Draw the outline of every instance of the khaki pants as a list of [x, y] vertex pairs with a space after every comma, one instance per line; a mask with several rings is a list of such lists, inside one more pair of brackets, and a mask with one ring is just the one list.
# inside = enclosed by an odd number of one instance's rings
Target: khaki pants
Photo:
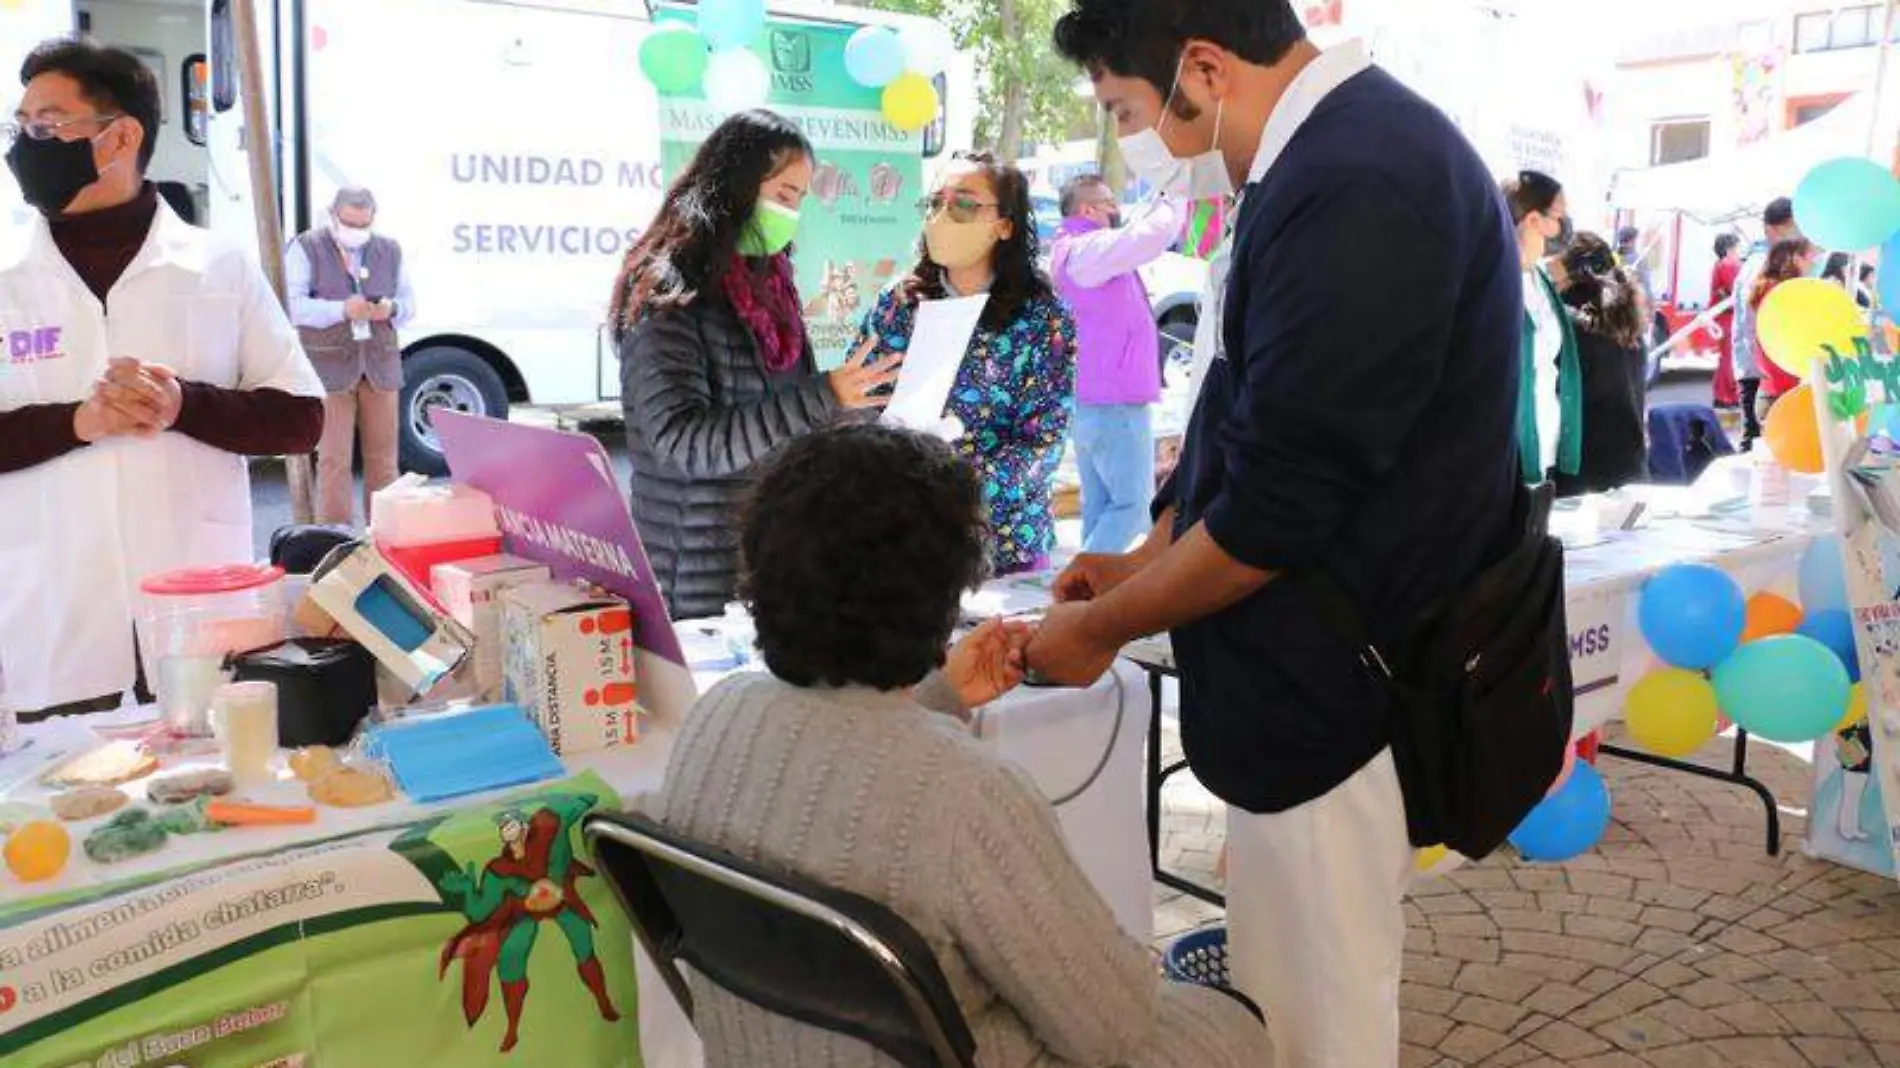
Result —
[[398, 392], [378, 390], [365, 380], [358, 383], [354, 391], [328, 394], [325, 398], [325, 423], [318, 456], [318, 522], [325, 524], [353, 526], [353, 450], [360, 429], [364, 474], [363, 511], [367, 523], [371, 495], [395, 481], [398, 476]]

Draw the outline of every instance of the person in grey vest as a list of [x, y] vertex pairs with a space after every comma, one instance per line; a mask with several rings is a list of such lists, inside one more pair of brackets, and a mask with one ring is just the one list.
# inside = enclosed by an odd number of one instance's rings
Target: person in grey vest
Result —
[[286, 254], [286, 285], [292, 321], [326, 389], [325, 426], [318, 453], [318, 521], [327, 524], [353, 524], [353, 448], [359, 434], [363, 451], [365, 521], [371, 495], [398, 478], [399, 394], [404, 381], [398, 331], [414, 318], [416, 305], [399, 244], [373, 231], [377, 201], [368, 189], [346, 188], [336, 194], [328, 222], [293, 240]]

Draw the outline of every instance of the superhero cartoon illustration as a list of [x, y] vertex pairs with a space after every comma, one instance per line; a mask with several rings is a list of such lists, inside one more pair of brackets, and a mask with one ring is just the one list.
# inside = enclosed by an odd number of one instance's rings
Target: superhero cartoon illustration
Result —
[[529, 987], [527, 966], [543, 925], [552, 924], [564, 936], [574, 956], [580, 979], [594, 997], [604, 1020], [617, 1023], [620, 1017], [609, 996], [604, 969], [595, 951], [592, 930], [599, 924], [578, 891], [578, 880], [596, 873], [573, 853], [573, 830], [598, 799], [588, 794], [554, 800], [529, 812], [511, 808], [495, 818], [502, 845], [501, 854], [478, 871], [473, 864], [441, 876], [439, 888], [459, 901], [469, 923], [443, 947], [438, 975], [445, 978], [453, 960], [462, 961], [462, 1002], [466, 1021], [471, 1028], [483, 1016], [489, 1000], [491, 974], [498, 976], [507, 1022], [501, 1053], [512, 1051], [518, 1043], [520, 1022]]

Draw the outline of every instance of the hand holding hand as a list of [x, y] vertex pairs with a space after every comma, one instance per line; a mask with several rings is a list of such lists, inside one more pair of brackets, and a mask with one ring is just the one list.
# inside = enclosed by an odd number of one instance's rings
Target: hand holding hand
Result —
[[182, 409], [183, 391], [174, 372], [164, 365], [148, 364], [129, 358], [114, 358], [109, 363], [107, 373], [94, 387], [93, 399], [112, 412], [118, 421], [133, 426], [131, 432], [149, 436], [168, 430], [175, 424]]
[[973, 709], [989, 704], [1019, 686], [1026, 675], [1026, 651], [1032, 631], [1026, 624], [991, 620], [980, 626], [953, 647], [943, 670], [946, 679], [956, 691], [964, 708]]
[[874, 337], [869, 339], [839, 368], [828, 375], [829, 383], [840, 405], [848, 411], [884, 407], [888, 402], [886, 397], [870, 395], [895, 383], [902, 363], [902, 354], [893, 354], [880, 361], [866, 363], [876, 350], [879, 341]]
[[108, 403], [95, 388], [95, 393], [79, 405], [74, 414], [73, 425], [74, 435], [84, 444], [93, 444], [112, 437], [125, 436], [152, 436], [155, 432], [148, 429], [136, 420], [125, 415]]
[[1121, 649], [1112, 643], [1103, 643], [1091, 625], [1091, 607], [1085, 604], [1072, 603], [1053, 606], [1032, 638], [1027, 654], [1029, 667], [1052, 683], [1069, 686], [1087, 686], [1095, 684], [1112, 666]]

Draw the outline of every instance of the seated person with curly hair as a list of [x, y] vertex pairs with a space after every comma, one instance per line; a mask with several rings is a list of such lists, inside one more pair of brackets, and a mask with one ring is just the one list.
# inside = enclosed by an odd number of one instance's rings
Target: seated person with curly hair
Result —
[[[946, 654], [964, 593], [985, 578], [983, 495], [974, 471], [937, 440], [876, 426], [855, 425], [822, 431], [789, 444], [759, 482], [742, 522], [742, 596], [752, 611], [768, 673], [730, 678], [699, 701], [674, 748], [656, 815], [663, 825], [729, 852], [878, 901], [906, 919], [928, 940], [977, 1039], [977, 1064], [1013, 1068], [1092, 1066], [1239, 1068], [1271, 1061], [1266, 1031], [1242, 1005], [1212, 990], [1163, 983], [1145, 947], [1124, 933], [1068, 852], [1052, 807], [1025, 773], [966, 732], [960, 718], [1021, 683], [1026, 631], [991, 622]], [[772, 1015], [694, 976], [696, 1018], [709, 1066], [891, 1066], [895, 1063], [860, 1041]]]

